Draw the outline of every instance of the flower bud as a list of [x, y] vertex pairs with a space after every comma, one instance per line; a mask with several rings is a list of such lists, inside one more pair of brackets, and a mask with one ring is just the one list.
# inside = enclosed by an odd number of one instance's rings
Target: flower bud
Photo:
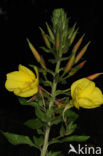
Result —
[[74, 32], [70, 40], [70, 44], [71, 46], [77, 34], [78, 30], [78, 27], [75, 32], [74, 30]]
[[74, 71], [71, 71], [70, 75], [73, 75], [80, 69], [85, 65], [86, 61], [87, 60], [83, 61], [75, 67], [77, 67], [78, 68]]
[[49, 23], [46, 23], [47, 29], [51, 39], [53, 42], [55, 40], [54, 35], [48, 24]]
[[70, 28], [68, 39], [71, 39], [72, 36], [76, 26], [76, 22], [71, 29]]
[[41, 55], [41, 59], [40, 63], [43, 68], [46, 69], [46, 65], [43, 57]]
[[28, 38], [27, 41], [32, 52], [37, 61], [38, 62], [39, 62], [44, 69], [46, 68], [44, 59], [42, 58], [44, 57], [41, 57], [37, 50], [35, 48], [29, 40]]
[[57, 52], [60, 46], [60, 36], [59, 31], [57, 31], [56, 36], [56, 43], [55, 48], [56, 46], [56, 50]]
[[76, 52], [81, 44], [85, 34], [78, 40], [78, 41], [75, 45], [73, 49], [74, 52]]
[[65, 68], [64, 71], [67, 72], [70, 70], [75, 60], [75, 54], [72, 54], [72, 55]]
[[44, 29], [40, 28], [42, 36], [47, 47], [50, 48], [50, 46], [51, 48], [50, 43], [46, 34], [43, 30]]
[[78, 54], [76, 57], [75, 62], [76, 63], [80, 60], [86, 51], [90, 43], [89, 41], [82, 49]]
[[34, 56], [39, 63], [41, 59], [40, 57], [40, 54], [38, 52], [29, 40], [28, 38], [27, 40], [28, 44]]
[[90, 80], [93, 80], [103, 74], [103, 73], [97, 73], [93, 74], [87, 77], [86, 78]]

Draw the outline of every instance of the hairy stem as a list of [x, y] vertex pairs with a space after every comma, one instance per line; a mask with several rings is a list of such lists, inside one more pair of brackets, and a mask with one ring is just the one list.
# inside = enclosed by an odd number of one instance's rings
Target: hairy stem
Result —
[[[50, 130], [50, 127], [51, 123], [50, 122], [48, 123], [49, 127], [47, 127], [45, 132], [44, 143], [43, 147], [41, 151], [41, 156], [46, 156], [48, 146], [48, 142]], [[57, 83], [55, 78], [54, 77], [52, 88], [52, 92], [51, 90], [52, 97], [49, 104], [49, 111], [51, 109], [55, 101], [56, 95], [55, 93], [58, 81]], [[55, 74], [58, 74], [59, 72], [60, 65], [61, 61], [59, 60], [56, 65], [55, 72]]]

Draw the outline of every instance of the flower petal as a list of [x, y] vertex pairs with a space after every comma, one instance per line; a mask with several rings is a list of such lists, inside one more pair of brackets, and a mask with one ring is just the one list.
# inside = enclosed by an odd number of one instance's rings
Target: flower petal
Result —
[[30, 90], [24, 92], [23, 93], [21, 89], [21, 91], [16, 89], [14, 90], [14, 94], [21, 97], [28, 97], [32, 96], [38, 92], [38, 88], [36, 88], [38, 87], [34, 88]]
[[30, 80], [30, 79], [27, 74], [23, 73], [25, 72], [17, 71], [13, 71], [15, 72], [11, 72], [7, 74], [7, 81], [9, 79], [17, 81], [26, 81]]
[[20, 71], [21, 71], [32, 77], [34, 79], [35, 79], [35, 75], [31, 70], [24, 66], [20, 64], [18, 68], [19, 70]]
[[92, 93], [90, 97], [90, 99], [92, 99], [95, 104], [103, 104], [103, 96], [101, 90], [98, 88], [96, 86]]
[[95, 104], [91, 99], [87, 98], [80, 98], [78, 101], [80, 107], [84, 108], [89, 109], [95, 108], [100, 106], [100, 104]]
[[8, 79], [5, 84], [5, 86], [7, 90], [12, 91], [16, 88], [24, 88], [24, 82], [22, 81], [18, 81], [10, 79]]
[[[95, 83], [85, 78], [83, 78], [76, 81], [71, 85], [71, 95], [73, 97], [73, 93], [77, 87], [80, 93], [80, 94], [90, 94], [94, 87], [95, 87]], [[83, 96], [85, 96], [83, 95]], [[81, 95], [82, 96], [82, 95]]]

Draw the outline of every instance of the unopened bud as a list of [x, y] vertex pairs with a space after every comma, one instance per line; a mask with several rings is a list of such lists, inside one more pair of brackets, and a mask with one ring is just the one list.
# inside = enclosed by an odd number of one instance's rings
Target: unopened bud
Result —
[[42, 58], [44, 57], [41, 57], [37, 50], [35, 48], [29, 40], [28, 38], [27, 40], [28, 44], [33, 54], [37, 61], [38, 62], [39, 62], [44, 69], [46, 68], [44, 59]]
[[73, 71], [71, 71], [70, 75], [73, 75], [85, 65], [86, 61], [87, 60], [83, 61], [75, 67], [77, 68], [77, 69]]
[[72, 54], [72, 55], [65, 68], [64, 71], [67, 72], [70, 70], [75, 60], [75, 54]]
[[80, 60], [86, 51], [90, 43], [89, 41], [82, 49], [78, 54], [76, 57], [75, 62], [76, 63]]
[[103, 74], [103, 73], [97, 73], [93, 74], [87, 77], [86, 78], [90, 80], [93, 80]]
[[40, 60], [41, 66], [45, 69], [46, 69], [46, 65], [43, 57], [41, 55], [41, 62]]
[[51, 48], [50, 43], [46, 34], [43, 30], [44, 29], [40, 28], [42, 36], [47, 47], [50, 48], [50, 46]]
[[78, 27], [75, 32], [74, 30], [74, 32], [70, 40], [70, 44], [71, 46], [77, 34], [78, 30]]
[[56, 43], [55, 48], [56, 46], [56, 50], [57, 52], [60, 46], [60, 35], [59, 31], [57, 31], [56, 36]]
[[71, 28], [69, 32], [68, 39], [71, 39], [72, 36], [76, 26], [76, 23], [75, 23], [72, 28]]
[[53, 42], [55, 40], [54, 35], [49, 25], [47, 24], [49, 23], [46, 23], [47, 29], [51, 39]]
[[76, 52], [81, 44], [84, 37], [84, 34], [78, 41], [75, 45], [73, 49], [74, 52]]
[[28, 38], [27, 40], [29, 47], [31, 50], [34, 56], [39, 63], [41, 59], [39, 52], [38, 54], [38, 52], [29, 40]]

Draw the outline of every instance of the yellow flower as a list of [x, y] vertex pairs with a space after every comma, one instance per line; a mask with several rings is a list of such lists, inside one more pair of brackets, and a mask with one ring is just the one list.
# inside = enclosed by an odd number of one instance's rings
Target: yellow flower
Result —
[[36, 67], [34, 67], [36, 75], [30, 70], [26, 67], [20, 64], [18, 67], [18, 71], [11, 72], [7, 74], [7, 79], [5, 83], [5, 86], [8, 91], [14, 92], [15, 95], [22, 97], [28, 97], [32, 96], [38, 92], [39, 79], [39, 75], [38, 71]]
[[80, 79], [74, 82], [71, 86], [71, 94], [72, 98], [71, 102], [75, 107], [79, 109], [79, 107], [85, 108], [88, 109], [99, 107], [102, 103], [103, 105], [103, 95], [101, 91], [98, 87], [96, 87], [94, 82], [89, 80], [85, 78], [81, 78], [83, 79]]

